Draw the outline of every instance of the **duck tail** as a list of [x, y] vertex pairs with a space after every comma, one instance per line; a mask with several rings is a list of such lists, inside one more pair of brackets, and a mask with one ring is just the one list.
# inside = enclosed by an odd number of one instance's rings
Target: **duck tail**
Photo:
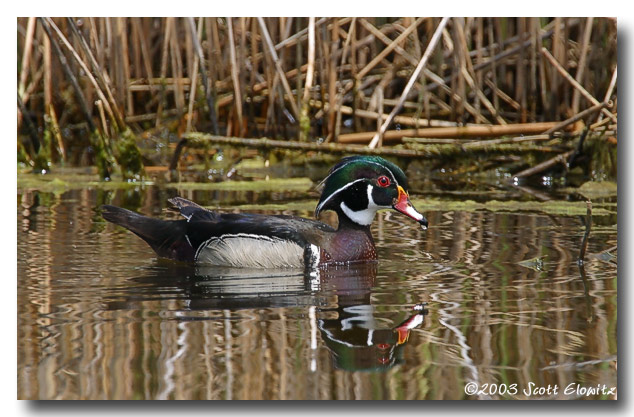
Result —
[[186, 236], [186, 220], [164, 220], [147, 217], [129, 210], [110, 205], [101, 205], [101, 211], [103, 218], [110, 222], [126, 228], [147, 242], [159, 257], [180, 261], [190, 262], [194, 260], [194, 251]]

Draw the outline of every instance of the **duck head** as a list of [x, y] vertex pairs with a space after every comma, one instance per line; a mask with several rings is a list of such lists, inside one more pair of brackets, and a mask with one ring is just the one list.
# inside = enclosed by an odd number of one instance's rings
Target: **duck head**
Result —
[[376, 212], [383, 209], [393, 209], [411, 218], [419, 223], [424, 230], [428, 227], [427, 219], [414, 208], [409, 199], [406, 176], [398, 166], [378, 156], [353, 156], [344, 158], [332, 168], [323, 182], [324, 186], [320, 200], [314, 213], [317, 217], [322, 211], [329, 210], [337, 211], [340, 225], [347, 220], [359, 226], [369, 226], [374, 219]]

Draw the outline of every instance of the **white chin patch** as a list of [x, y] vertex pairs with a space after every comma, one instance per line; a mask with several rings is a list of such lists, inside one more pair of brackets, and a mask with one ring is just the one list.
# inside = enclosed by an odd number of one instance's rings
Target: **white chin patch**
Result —
[[356, 211], [351, 210], [345, 203], [346, 202], [341, 202], [340, 206], [343, 212], [355, 223], [366, 226], [371, 224], [373, 222], [377, 209], [378, 208], [368, 208], [364, 210]]
[[369, 226], [373, 222], [376, 212], [381, 209], [387, 209], [391, 207], [389, 206], [385, 207], [377, 205], [374, 201], [372, 197], [372, 192], [373, 186], [368, 184], [367, 191], [368, 202], [368, 206], [365, 210], [354, 211], [347, 206], [345, 202], [341, 202], [340, 206], [343, 212], [348, 216], [350, 220], [360, 225]]

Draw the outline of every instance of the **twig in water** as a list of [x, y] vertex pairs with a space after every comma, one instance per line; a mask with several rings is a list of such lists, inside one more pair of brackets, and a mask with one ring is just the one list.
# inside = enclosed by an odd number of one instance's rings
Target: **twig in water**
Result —
[[587, 200], [587, 210], [586, 219], [585, 230], [582, 242], [578, 259], [578, 264], [583, 265], [585, 260], [585, 256], [587, 249], [588, 243], [588, 239], [590, 234], [592, 221], [592, 204], [591, 200]]
[[526, 177], [540, 173], [553, 166], [560, 163], [565, 164], [570, 156], [576, 151], [572, 150], [556, 156], [541, 163], [518, 173], [513, 176], [514, 181], [522, 177]]

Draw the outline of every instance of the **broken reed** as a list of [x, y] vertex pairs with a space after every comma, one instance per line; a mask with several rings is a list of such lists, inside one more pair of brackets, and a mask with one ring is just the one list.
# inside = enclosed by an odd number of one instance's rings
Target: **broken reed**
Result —
[[[18, 143], [21, 158], [33, 164], [40, 156], [41, 143], [57, 152], [47, 157], [78, 164], [88, 145], [104, 153], [101, 158], [112, 163], [112, 153], [120, 165], [140, 162], [124, 152], [138, 152], [134, 135], [160, 128], [179, 135], [193, 131], [251, 138], [263, 137], [337, 143], [341, 134], [367, 132], [371, 138], [400, 100], [404, 104], [391, 124], [411, 128], [481, 124], [501, 125], [565, 120], [601, 102], [613, 105], [599, 117], [616, 120], [616, 20], [605, 18], [450, 18], [443, 30], [440, 39], [406, 97], [400, 96], [441, 21], [437, 18], [175, 18], [116, 18], [18, 18], [18, 128], [28, 140]], [[84, 126], [91, 135], [58, 134]], [[55, 132], [44, 141], [37, 132]], [[566, 78], [572, 78], [587, 94]]]

